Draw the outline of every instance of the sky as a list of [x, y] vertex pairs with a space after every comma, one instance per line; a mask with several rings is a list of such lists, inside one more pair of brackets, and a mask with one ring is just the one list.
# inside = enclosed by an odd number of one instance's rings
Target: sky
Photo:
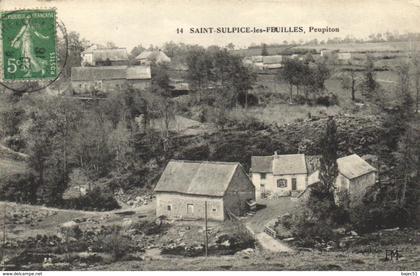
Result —
[[[63, 22], [68, 31], [76, 31], [84, 38], [94, 43], [105, 44], [108, 40], [120, 47], [125, 47], [129, 50], [140, 44], [147, 47], [151, 44], [159, 46], [168, 41], [181, 42], [191, 44], [199, 44], [204, 46], [215, 45], [224, 46], [231, 42], [238, 47], [245, 47], [253, 43], [281, 43], [285, 40], [292, 41], [315, 39], [323, 40], [333, 37], [343, 37], [350, 35], [359, 38], [365, 38], [372, 33], [391, 31], [400, 33], [411, 32], [420, 32], [420, 0], [230, 0], [209, 0], [203, 1], [181, 0], [59, 0], [0, 0], [0, 10], [12, 10], [20, 8], [56, 8], [58, 19]], [[302, 26], [306, 33], [201, 34], [187, 32], [190, 28], [213, 27], [247, 27], [289, 27]], [[311, 33], [307, 31], [310, 26], [321, 28], [339, 28], [339, 33]], [[177, 28], [183, 28], [183, 34], [177, 34]]]

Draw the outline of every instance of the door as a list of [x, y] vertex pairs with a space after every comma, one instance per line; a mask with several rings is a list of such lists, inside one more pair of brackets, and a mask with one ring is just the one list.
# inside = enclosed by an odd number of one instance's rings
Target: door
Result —
[[265, 198], [265, 184], [260, 184], [261, 198]]
[[297, 190], [297, 179], [296, 178], [292, 178], [292, 190], [294, 190], [292, 191]]
[[188, 215], [192, 215], [194, 212], [194, 205], [192, 204], [187, 204], [187, 213]]

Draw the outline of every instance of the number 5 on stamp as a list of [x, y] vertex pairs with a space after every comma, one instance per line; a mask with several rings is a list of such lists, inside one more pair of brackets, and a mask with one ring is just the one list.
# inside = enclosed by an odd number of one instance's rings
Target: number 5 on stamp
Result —
[[1, 16], [2, 59], [2, 79], [6, 81], [42, 80], [55, 79], [57, 75], [56, 20], [56, 15], [55, 10], [17, 10], [19, 11], [3, 12]]

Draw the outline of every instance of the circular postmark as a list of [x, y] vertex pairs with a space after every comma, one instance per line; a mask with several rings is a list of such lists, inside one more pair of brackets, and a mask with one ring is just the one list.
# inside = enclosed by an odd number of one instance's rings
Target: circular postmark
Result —
[[[2, 72], [2, 77], [0, 85], [7, 89], [20, 93], [41, 91], [46, 88], [58, 80], [62, 75], [66, 65], [69, 54], [69, 45], [66, 27], [62, 21], [58, 21], [55, 15], [55, 10], [39, 10], [41, 9], [29, 10], [24, 9], [1, 13], [0, 21], [1, 27], [1, 40], [2, 54], [1, 59], [4, 63], [0, 63]], [[5, 29], [6, 18], [19, 19], [21, 24], [15, 31], [11, 30], [11, 24], [6, 31]], [[57, 28], [62, 36], [62, 43], [57, 43]], [[50, 26], [48, 29], [48, 21], [42, 19], [42, 18], [53, 17], [53, 22], [49, 19]], [[50, 72], [51, 78], [43, 78], [46, 72]], [[21, 75], [13, 75], [19, 67]], [[37, 39], [42, 42], [33, 43], [33, 39]], [[64, 47], [61, 55], [61, 59], [57, 56]], [[8, 30], [13, 34], [6, 35]], [[34, 71], [34, 78], [32, 78], [32, 71]], [[9, 76], [17, 76], [16, 79]], [[32, 19], [37, 18], [38, 22]], [[4, 43], [8, 44], [5, 47]], [[6, 79], [5, 74], [8, 74]]]

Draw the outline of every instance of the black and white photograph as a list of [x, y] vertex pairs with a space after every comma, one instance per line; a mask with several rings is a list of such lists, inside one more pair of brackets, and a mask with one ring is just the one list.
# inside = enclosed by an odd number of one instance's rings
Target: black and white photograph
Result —
[[66, 272], [123, 274], [129, 271], [220, 271], [226, 273], [273, 271], [284, 274], [297, 271], [306, 275], [320, 271], [355, 274], [387, 271], [386, 275], [417, 276], [420, 263], [420, 0], [207, 0], [203, 1], [185, 0], [0, 0], [0, 274], [12, 276], [62, 275]]

